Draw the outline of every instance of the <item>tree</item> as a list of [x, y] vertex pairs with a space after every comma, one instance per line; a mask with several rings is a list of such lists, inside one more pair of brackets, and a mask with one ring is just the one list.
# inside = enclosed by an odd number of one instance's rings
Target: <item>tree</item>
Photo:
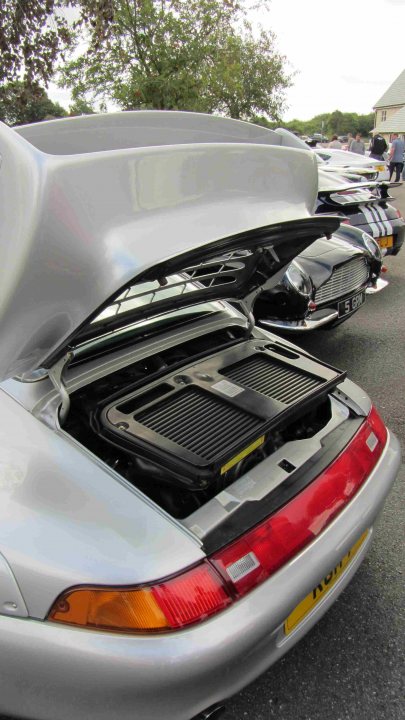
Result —
[[10, 125], [16, 125], [40, 121], [46, 119], [63, 117], [67, 115], [66, 111], [57, 103], [52, 102], [47, 95], [45, 90], [36, 83], [30, 83], [19, 81], [15, 81], [7, 83], [0, 87], [0, 120]]
[[95, 110], [92, 104], [88, 102], [84, 97], [76, 96], [75, 100], [69, 107], [69, 116], [78, 116], [83, 115], [94, 114]]
[[303, 135], [311, 135], [315, 132], [320, 132], [322, 127], [329, 138], [334, 134], [340, 135], [344, 135], [350, 132], [354, 135], [358, 132], [363, 136], [366, 137], [374, 126], [374, 117], [373, 113], [365, 115], [359, 115], [356, 113], [344, 113], [336, 109], [334, 112], [327, 114], [321, 114], [307, 121], [294, 120], [282, 123], [284, 127], [298, 132]]
[[358, 115], [358, 131], [363, 137], [367, 137], [371, 131], [374, 127], [374, 113], [370, 113], [365, 115]]
[[0, 5], [0, 83], [12, 82], [16, 80], [23, 80], [26, 85], [35, 82], [42, 82], [46, 87], [53, 74], [55, 65], [63, 49], [69, 45], [71, 37], [68, 23], [63, 13], [63, 8], [71, 3], [66, 0], [1, 0]]
[[210, 81], [207, 85], [208, 112], [218, 111], [235, 119], [250, 119], [258, 114], [276, 119], [280, 117], [284, 101], [283, 89], [289, 84], [285, 75], [283, 67], [283, 58], [273, 52], [273, 35], [262, 31], [257, 41], [250, 37], [230, 36], [224, 45], [223, 51], [211, 71]]
[[107, 101], [113, 101], [124, 110], [146, 108], [190, 110], [208, 112], [220, 112], [232, 117], [248, 119], [257, 113], [277, 118], [281, 112], [284, 100], [283, 90], [291, 84], [284, 70], [284, 58], [276, 52], [274, 34], [262, 30], [259, 38], [255, 39], [244, 8], [237, 0], [103, 0], [78, 0], [81, 9], [80, 24], [88, 39], [88, 49], [62, 69], [62, 85], [71, 88], [73, 97], [87, 95]]
[[344, 127], [344, 116], [342, 112], [338, 110], [336, 110], [330, 114], [328, 122], [328, 133], [331, 135], [335, 134], [337, 135], [341, 135], [345, 132]]

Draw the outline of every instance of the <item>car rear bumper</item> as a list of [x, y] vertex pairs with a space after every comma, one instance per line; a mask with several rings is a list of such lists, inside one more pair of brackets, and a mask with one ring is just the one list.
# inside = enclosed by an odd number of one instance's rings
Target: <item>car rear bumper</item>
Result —
[[[402, 246], [405, 238], [405, 224], [403, 219], [395, 217], [396, 218], [387, 218], [387, 221], [376, 223], [370, 222], [366, 224], [357, 224], [358, 229], [371, 235], [380, 245], [384, 256], [386, 255], [397, 254]], [[381, 239], [384, 243], [384, 239], [392, 235], [392, 247], [384, 247], [380, 241]]]
[[[82, 630], [50, 623], [12, 617], [0, 616], [0, 710], [5, 714], [47, 720], [110, 720], [114, 716], [124, 720], [157, 720], [166, 717], [188, 720], [205, 708], [230, 696], [252, 681], [293, 646], [315, 623], [331, 605], [350, 580], [363, 560], [373, 533], [373, 524], [396, 477], [400, 463], [399, 445], [396, 437], [389, 433], [387, 445], [373, 472], [354, 498], [326, 529], [295, 558], [247, 596], [210, 620], [179, 632], [154, 636], [132, 636]], [[342, 558], [367, 528], [369, 535], [352, 561], [325, 597], [289, 636], [284, 635], [283, 622], [294, 608]]]

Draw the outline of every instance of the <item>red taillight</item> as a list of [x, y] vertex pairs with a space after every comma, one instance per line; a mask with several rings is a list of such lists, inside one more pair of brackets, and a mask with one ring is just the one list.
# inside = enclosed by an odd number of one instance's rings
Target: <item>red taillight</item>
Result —
[[179, 628], [194, 622], [202, 620], [224, 608], [232, 601], [217, 574], [206, 562], [188, 571], [156, 586], [152, 590], [154, 598], [172, 628]]
[[149, 586], [127, 588], [79, 587], [70, 589], [56, 600], [48, 615], [48, 620], [95, 629], [106, 629], [124, 632], [159, 632], [180, 628], [203, 620], [225, 608], [234, 600], [246, 594], [286, 563], [323, 531], [355, 494], [378, 461], [387, 440], [387, 430], [377, 411], [373, 407], [370, 414], [346, 448], [326, 470], [284, 506], [254, 528], [198, 565], [176, 576]]
[[[211, 561], [229, 582], [231, 580], [239, 596], [243, 595], [277, 570], [322, 532], [327, 526], [356, 493], [379, 459], [387, 438], [387, 429], [374, 407], [370, 414], [350, 443], [330, 466], [308, 486], [276, 513], [239, 539], [213, 556]], [[257, 559], [257, 565], [239, 579], [235, 573], [239, 563], [241, 567], [249, 554]]]

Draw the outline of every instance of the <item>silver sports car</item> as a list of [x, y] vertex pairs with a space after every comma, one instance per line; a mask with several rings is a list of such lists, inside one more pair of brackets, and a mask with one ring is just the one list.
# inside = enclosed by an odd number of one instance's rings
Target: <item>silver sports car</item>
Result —
[[[253, 324], [252, 307], [257, 296], [277, 282], [294, 256], [339, 225], [335, 216], [312, 216], [317, 192], [316, 158], [307, 151], [240, 141], [195, 143], [179, 131], [179, 113], [163, 114], [174, 142], [134, 148], [134, 126], [141, 121], [137, 112], [56, 121], [13, 130], [0, 125], [0, 252], [0, 379], [1, 452], [0, 509], [0, 713], [43, 720], [150, 720], [217, 717], [221, 704], [289, 650], [329, 608], [358, 569], [372, 540], [374, 524], [401, 463], [399, 445], [364, 392], [339, 371]], [[146, 113], [145, 127], [152, 136], [154, 119]]]

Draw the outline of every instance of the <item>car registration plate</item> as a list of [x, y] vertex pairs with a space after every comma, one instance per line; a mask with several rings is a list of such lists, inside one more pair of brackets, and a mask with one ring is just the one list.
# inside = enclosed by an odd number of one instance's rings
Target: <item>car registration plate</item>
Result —
[[386, 166], [384, 164], [382, 165], [377, 165], [375, 166], [375, 170], [379, 172], [384, 172], [386, 170]]
[[381, 237], [376, 238], [377, 241], [381, 249], [382, 248], [389, 248], [393, 247], [393, 237], [394, 236], [390, 235], [389, 236]]
[[338, 304], [338, 316], [342, 317], [351, 313], [358, 309], [365, 301], [365, 292], [363, 291], [343, 301]]
[[344, 557], [295, 608], [284, 622], [284, 631], [286, 635], [292, 632], [297, 626], [313, 609], [328, 593], [348, 566], [352, 561], [369, 534], [369, 530], [367, 530], [361, 536]]

